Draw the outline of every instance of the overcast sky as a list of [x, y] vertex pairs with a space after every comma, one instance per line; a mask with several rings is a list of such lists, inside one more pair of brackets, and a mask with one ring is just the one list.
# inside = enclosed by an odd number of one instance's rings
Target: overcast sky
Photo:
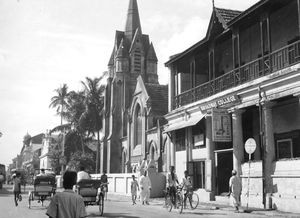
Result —
[[[33, 136], [59, 125], [60, 121], [59, 117], [55, 116], [55, 109], [49, 109], [50, 98], [55, 94], [54, 90], [66, 82], [72, 91], [81, 89], [80, 81], [88, 77], [97, 77], [107, 70], [107, 64], [113, 47], [116, 30], [124, 30], [129, 0], [0, 0], [0, 131], [4, 134], [0, 139], [0, 163], [9, 164], [14, 157], [21, 152], [23, 137], [27, 132]], [[168, 84], [168, 71], [163, 65], [170, 55], [183, 51], [203, 38], [206, 32], [212, 9], [212, 4], [210, 0], [138, 0], [139, 11], [143, 33], [148, 34], [154, 45], [159, 61], [158, 69], [160, 84]], [[215, 0], [216, 7], [244, 10], [254, 4], [258, 0]]]

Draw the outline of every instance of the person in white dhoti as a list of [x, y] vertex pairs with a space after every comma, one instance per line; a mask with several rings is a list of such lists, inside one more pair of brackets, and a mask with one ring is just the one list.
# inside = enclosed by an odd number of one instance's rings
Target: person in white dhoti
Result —
[[149, 200], [151, 188], [151, 183], [150, 179], [147, 174], [147, 171], [145, 171], [143, 175], [140, 178], [140, 191], [141, 189], [140, 194], [141, 200], [143, 205], [145, 204], [149, 205]]
[[229, 181], [229, 192], [230, 198], [232, 203], [235, 208], [236, 212], [240, 211], [239, 210], [240, 202], [240, 197], [242, 189], [242, 187], [240, 179], [237, 175], [237, 171], [235, 170], [232, 171], [232, 176]]

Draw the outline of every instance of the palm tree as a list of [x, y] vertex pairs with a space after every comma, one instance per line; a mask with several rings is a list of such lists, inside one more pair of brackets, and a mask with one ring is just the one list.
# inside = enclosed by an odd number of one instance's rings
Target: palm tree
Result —
[[74, 133], [76, 133], [80, 137], [82, 152], [85, 153], [84, 133], [85, 131], [80, 124], [80, 119], [85, 111], [86, 106], [85, 105], [85, 99], [84, 92], [82, 91], [74, 92], [76, 91], [71, 91], [69, 94], [67, 111], [66, 114], [66, 118], [74, 128]]
[[57, 95], [52, 97], [51, 100], [51, 102], [49, 106], [51, 108], [57, 108], [57, 114], [60, 115], [61, 119], [61, 126], [63, 123], [63, 118], [65, 115], [65, 111], [67, 107], [67, 101], [69, 97], [68, 86], [65, 84], [63, 84], [60, 88], [53, 90], [55, 91]]
[[92, 79], [88, 77], [86, 77], [86, 81], [85, 82], [81, 82], [84, 88], [85, 98], [85, 107], [86, 105], [85, 111], [82, 115], [80, 121], [80, 126], [84, 129], [88, 131], [88, 134], [93, 134], [94, 136], [95, 131], [97, 135], [96, 168], [96, 173], [100, 172], [99, 171], [100, 161], [100, 131], [102, 128], [102, 113], [104, 105], [103, 96], [104, 90], [104, 86], [100, 85], [100, 81], [101, 81], [103, 77], [97, 78]]

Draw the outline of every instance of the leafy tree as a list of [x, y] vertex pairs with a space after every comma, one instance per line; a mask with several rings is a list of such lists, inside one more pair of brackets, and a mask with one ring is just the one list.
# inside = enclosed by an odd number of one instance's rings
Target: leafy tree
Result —
[[87, 171], [90, 172], [94, 172], [95, 170], [94, 164], [95, 160], [95, 156], [94, 154], [89, 152], [83, 153], [81, 151], [77, 151], [73, 153], [72, 152], [70, 159], [70, 160], [68, 163], [68, 167], [77, 171], [79, 171], [80, 167], [80, 166], [84, 166]]
[[61, 169], [61, 165], [64, 164], [65, 160], [64, 155], [63, 157], [62, 146], [63, 141], [63, 137], [62, 133], [59, 137], [58, 141], [59, 142], [54, 144], [50, 143], [49, 154], [49, 160], [54, 172], [58, 175], [59, 174], [60, 174]]
[[56, 108], [58, 109], [56, 111], [59, 116], [60, 114], [61, 120], [61, 126], [63, 123], [63, 118], [65, 115], [65, 111], [67, 106], [67, 102], [69, 95], [68, 90], [68, 86], [65, 84], [63, 84], [60, 88], [53, 90], [55, 91], [57, 95], [52, 97], [51, 100], [49, 107]]
[[85, 110], [80, 119], [80, 127], [87, 131], [89, 136], [90, 135], [94, 135], [96, 133], [97, 137], [97, 141], [96, 162], [96, 173], [100, 172], [99, 171], [100, 161], [100, 131], [102, 128], [102, 113], [104, 105], [103, 95], [104, 91], [104, 86], [101, 86], [100, 83], [102, 79], [102, 77], [92, 79], [88, 77], [86, 77], [86, 81], [85, 82], [81, 82], [84, 88], [85, 100]]

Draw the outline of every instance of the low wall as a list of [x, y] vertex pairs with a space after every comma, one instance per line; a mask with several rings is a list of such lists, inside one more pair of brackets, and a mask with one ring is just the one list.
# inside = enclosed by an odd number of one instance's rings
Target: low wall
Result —
[[272, 207], [281, 211], [292, 212], [300, 213], [300, 206], [299, 208], [300, 202], [300, 159], [288, 159], [286, 160], [281, 160], [274, 163], [275, 170], [273, 176], [272, 174], [273, 184]]
[[[300, 207], [297, 205], [300, 205], [300, 159], [285, 159], [287, 160], [274, 161], [273, 166], [274, 172], [272, 176], [273, 193], [266, 195], [266, 207], [269, 208], [276, 209], [280, 211], [289, 212], [300, 213]], [[250, 166], [249, 198], [249, 200], [247, 196], [248, 188], [248, 178], [249, 166], [247, 162], [242, 165], [242, 189], [241, 202], [243, 206], [249, 205], [251, 207], [263, 208], [262, 199], [262, 165], [260, 161], [256, 162], [252, 162]]]
[[[133, 176], [134, 174], [139, 181], [139, 175], [136, 173], [123, 173], [119, 174], [107, 174], [109, 184], [108, 185], [108, 191], [109, 193], [113, 193], [127, 195], [131, 195], [131, 188], [132, 174]], [[163, 191], [165, 188], [166, 180], [164, 175], [160, 173], [149, 173], [149, 177], [152, 185], [152, 189], [150, 193], [151, 198], [164, 196], [163, 195]], [[91, 174], [92, 179], [99, 179], [101, 178], [101, 174]]]

